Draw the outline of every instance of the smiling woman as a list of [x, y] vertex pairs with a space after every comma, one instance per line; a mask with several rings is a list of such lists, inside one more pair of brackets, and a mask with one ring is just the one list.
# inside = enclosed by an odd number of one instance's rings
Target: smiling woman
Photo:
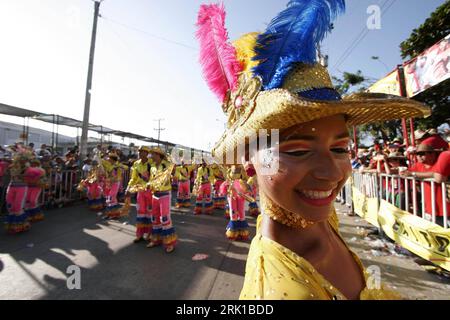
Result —
[[[280, 140], [272, 141], [270, 148], [250, 149], [248, 156], [255, 169], [260, 193], [261, 214], [257, 221], [257, 234], [252, 241], [247, 261], [245, 279], [240, 299], [387, 299], [400, 297], [380, 286], [374, 288], [370, 283], [379, 283], [378, 279], [371, 279], [358, 258], [347, 246], [338, 231], [338, 222], [333, 203], [337, 195], [351, 173], [351, 166], [348, 156], [348, 126], [403, 117], [414, 117], [428, 115], [430, 111], [422, 104], [399, 97], [378, 94], [358, 93], [342, 99], [332, 85], [327, 70], [316, 61], [317, 45], [330, 30], [331, 22], [345, 7], [344, 0], [291, 0], [286, 9], [276, 16], [263, 34], [247, 34], [234, 43], [234, 48], [227, 43], [223, 23], [225, 14], [221, 6], [210, 5], [201, 7], [199, 20], [218, 26], [221, 32], [212, 32], [223, 37], [199, 37], [202, 50], [201, 60], [208, 83], [221, 100], [223, 109], [228, 117], [228, 126], [212, 153], [219, 158], [246, 145], [252, 136], [264, 130], [278, 129]], [[248, 159], [235, 159], [242, 162]], [[272, 167], [278, 170], [266, 170]]]

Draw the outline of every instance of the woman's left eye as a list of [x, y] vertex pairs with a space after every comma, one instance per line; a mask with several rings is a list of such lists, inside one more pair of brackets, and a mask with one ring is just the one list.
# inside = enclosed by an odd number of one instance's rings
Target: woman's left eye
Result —
[[348, 153], [348, 149], [346, 148], [332, 148], [331, 151], [332, 151], [339, 154]]
[[281, 153], [284, 153], [291, 156], [302, 156], [306, 155], [309, 151], [310, 150], [299, 150], [295, 151], [286, 151]]

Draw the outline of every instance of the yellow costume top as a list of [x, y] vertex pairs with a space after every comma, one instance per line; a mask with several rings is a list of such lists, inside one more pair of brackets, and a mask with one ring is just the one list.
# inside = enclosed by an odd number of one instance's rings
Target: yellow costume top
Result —
[[[247, 261], [244, 285], [240, 295], [240, 300], [252, 300], [256, 299], [279, 300], [346, 300], [346, 297], [336, 288], [332, 285], [320, 274], [316, 270], [309, 262], [298, 255], [294, 252], [278, 243], [264, 236], [260, 232], [260, 227], [262, 215], [259, 215], [257, 222], [257, 233], [252, 241]], [[397, 293], [384, 289], [381, 285], [381, 289], [371, 289], [367, 288], [369, 274], [365, 270], [359, 258], [349, 249], [364, 275], [366, 282], [366, 287], [360, 294], [360, 300], [377, 300], [402, 299]], [[341, 239], [338, 229], [338, 221], [335, 211], [328, 221]]]
[[139, 160], [135, 161], [132, 167], [131, 176], [128, 185], [128, 189], [131, 193], [131, 191], [137, 191], [132, 189], [142, 188], [146, 189], [145, 188], [146, 185], [149, 181], [151, 174], [152, 160], [150, 159], [146, 162], [144, 164], [140, 158]]
[[248, 178], [247, 183], [250, 187], [257, 186], [257, 176], [255, 175], [253, 176]]
[[189, 180], [191, 172], [195, 167], [195, 165], [180, 165], [176, 167], [176, 168], [174, 176], [178, 181], [184, 181]]
[[212, 174], [212, 170], [207, 165], [206, 167], [200, 166], [197, 171], [197, 174], [195, 183], [197, 184], [201, 184], [208, 183], [208, 182], [213, 183], [214, 181], [214, 175]]
[[217, 165], [214, 165], [211, 167], [214, 179], [214, 183], [218, 180], [225, 180], [227, 174], [226, 169], [221, 166]]
[[112, 183], [122, 181], [124, 169], [125, 170], [129, 169], [127, 168], [129, 167], [118, 162], [116, 162], [113, 164], [110, 162], [106, 160], [102, 160], [102, 165], [105, 171], [107, 180]]
[[171, 175], [173, 164], [166, 160], [162, 160], [159, 165], [153, 164], [151, 168], [151, 178], [149, 184], [154, 192], [166, 192], [172, 190], [171, 181]]
[[244, 169], [241, 165], [232, 165], [228, 170], [227, 174], [228, 178], [229, 179], [234, 180], [241, 179], [246, 182], [248, 179], [249, 178], [246, 173]]

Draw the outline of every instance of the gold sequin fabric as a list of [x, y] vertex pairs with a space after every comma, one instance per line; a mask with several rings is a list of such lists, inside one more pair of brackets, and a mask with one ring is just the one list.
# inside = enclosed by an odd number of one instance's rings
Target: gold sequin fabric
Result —
[[310, 65], [302, 64], [296, 64], [289, 73], [286, 78], [283, 84], [282, 88], [287, 90], [291, 92], [298, 92], [307, 91], [312, 89], [325, 88], [333, 88], [331, 80], [329, 75], [325, 68], [319, 64]]
[[[402, 97], [378, 93], [354, 93], [340, 100], [313, 100], [301, 97], [297, 93], [314, 89], [333, 88], [327, 70], [319, 65], [308, 66], [299, 64], [287, 75], [282, 88], [255, 92], [256, 85], [251, 86], [249, 102], [238, 111], [234, 110], [233, 99], [229, 102], [225, 111], [229, 118], [228, 124], [229, 126], [216, 145], [213, 150], [213, 154], [219, 157], [229, 152], [235, 152], [237, 144], [242, 144], [261, 129], [282, 129], [321, 118], [338, 114], [346, 114], [348, 126], [359, 125], [367, 123], [404, 118], [425, 117], [430, 115], [430, 108], [419, 102]], [[259, 83], [254, 78], [239, 85], [247, 89], [249, 83]]]
[[[240, 300], [346, 300], [345, 296], [319, 273], [315, 269], [310, 263], [289, 249], [274, 241], [261, 235], [259, 228], [262, 216], [259, 215], [257, 225], [257, 233], [252, 241], [247, 261], [244, 285], [240, 295]], [[366, 287], [360, 294], [360, 300], [388, 300], [401, 299], [400, 295], [381, 286], [381, 289], [370, 289]], [[337, 231], [337, 217], [335, 212], [329, 220], [330, 225]], [[364, 269], [360, 260], [354, 253], [349, 250], [352, 254], [364, 274], [366, 281], [368, 276]]]

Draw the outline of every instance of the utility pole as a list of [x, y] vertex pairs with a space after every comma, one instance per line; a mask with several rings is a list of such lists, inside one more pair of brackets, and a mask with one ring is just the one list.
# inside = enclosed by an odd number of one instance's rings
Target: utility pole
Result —
[[160, 138], [160, 132], [164, 130], [165, 130], [165, 128], [161, 128], [160, 124], [162, 120], [165, 120], [163, 119], [154, 119], [154, 121], [158, 121], [158, 126], [157, 130], [156, 127], [154, 130], [158, 131], [158, 147], [160, 144], [159, 145]]
[[101, 1], [94, 1], [94, 16], [92, 33], [89, 60], [87, 81], [85, 97], [85, 103], [82, 130], [80, 149], [80, 159], [84, 159], [87, 154], [87, 142], [89, 122], [90, 104], [92, 80], [93, 67], [94, 59], [95, 45], [97, 29], [97, 24], [99, 13], [99, 9]]

